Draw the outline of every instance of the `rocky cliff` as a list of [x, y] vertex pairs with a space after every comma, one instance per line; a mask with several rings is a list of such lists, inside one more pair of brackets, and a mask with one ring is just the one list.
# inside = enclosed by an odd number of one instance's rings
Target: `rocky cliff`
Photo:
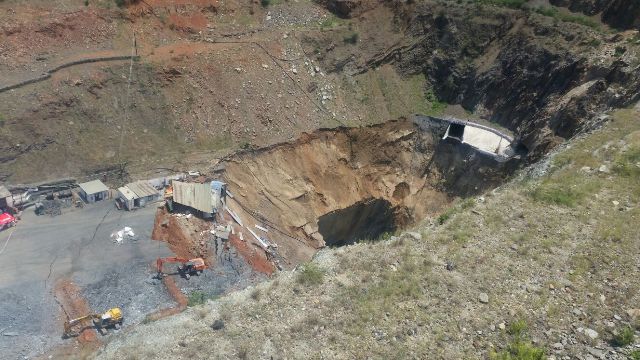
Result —
[[557, 6], [568, 7], [571, 11], [580, 12], [590, 16], [601, 14], [602, 21], [615, 28], [621, 29], [640, 28], [640, 2], [633, 0], [615, 0], [611, 1], [607, 0], [550, 0], [550, 3]]
[[[403, 75], [424, 74], [434, 92], [442, 101], [463, 106], [466, 110], [482, 116], [513, 131], [533, 153], [534, 157], [544, 153], [557, 143], [598, 122], [596, 115], [609, 108], [626, 106], [637, 100], [640, 81], [637, 58], [637, 48], [621, 34], [611, 37], [588, 28], [570, 23], [563, 23], [530, 11], [504, 9], [491, 6], [448, 3], [446, 6], [433, 2], [414, 4], [386, 2], [385, 6], [392, 9], [395, 15], [392, 21], [399, 35], [386, 43], [377, 37], [363, 38], [357, 51], [341, 52], [338, 45], [323, 55], [325, 64], [336, 71], [344, 70], [353, 74], [365, 73], [384, 64], [393, 64]], [[368, 22], [379, 22], [373, 10], [360, 15], [360, 28], [366, 28]]]

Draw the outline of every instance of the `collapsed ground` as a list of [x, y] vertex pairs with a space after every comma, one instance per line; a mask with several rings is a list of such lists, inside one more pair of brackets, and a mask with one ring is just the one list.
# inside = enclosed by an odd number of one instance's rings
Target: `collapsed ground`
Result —
[[321, 251], [310, 264], [291, 272], [284, 272], [271, 281], [186, 311], [181, 315], [145, 325], [107, 345], [97, 358], [119, 358], [132, 353], [138, 358], [175, 358], [202, 355], [215, 358], [304, 358], [310, 354], [331, 358], [375, 357], [386, 358], [526, 358], [524, 354], [545, 354], [550, 358], [594, 358], [623, 359], [639, 355], [635, 347], [640, 319], [637, 258], [640, 242], [635, 226], [638, 220], [640, 145], [639, 108], [616, 112], [603, 130], [582, 138], [533, 167], [523, 171], [515, 181], [492, 192], [460, 202], [438, 217], [429, 217], [411, 232], [398, 234], [385, 241], [359, 243], [355, 245]]

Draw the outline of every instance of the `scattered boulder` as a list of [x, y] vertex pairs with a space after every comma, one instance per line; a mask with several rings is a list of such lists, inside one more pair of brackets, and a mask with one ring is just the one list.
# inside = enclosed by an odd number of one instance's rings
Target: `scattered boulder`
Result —
[[219, 330], [223, 329], [225, 325], [223, 320], [219, 319], [216, 319], [211, 326], [212, 329], [215, 330]]
[[593, 329], [587, 328], [585, 329], [584, 330], [584, 334], [588, 336], [590, 339], [594, 340], [598, 338], [599, 337], [599, 333]]
[[626, 312], [628, 316], [634, 319], [640, 318], [640, 309], [628, 309]]
[[446, 270], [451, 271], [453, 271], [455, 267], [455, 266], [452, 261], [447, 261], [445, 265]]
[[478, 299], [480, 302], [485, 304], [489, 302], [489, 298], [488, 294], [484, 293], [480, 293]]
[[414, 232], [407, 232], [406, 234], [412, 238], [419, 241], [420, 240], [422, 240], [422, 235], [420, 233]]

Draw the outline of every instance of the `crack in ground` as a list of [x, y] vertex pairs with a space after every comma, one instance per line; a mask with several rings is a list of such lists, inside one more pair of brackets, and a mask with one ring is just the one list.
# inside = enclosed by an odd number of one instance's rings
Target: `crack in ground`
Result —
[[84, 248], [88, 245], [92, 244], [95, 240], [98, 231], [101, 226], [105, 221], [106, 217], [110, 214], [113, 209], [114, 208], [110, 208], [104, 215], [100, 221], [96, 226], [94, 230], [94, 232], [90, 240], [85, 244], [80, 243], [80, 245], [78, 249], [78, 257], [80, 256]]
[[44, 287], [46, 291], [47, 285], [47, 284], [52, 274], [53, 267], [59, 256], [57, 253], [54, 258], [50, 264], [49, 269], [49, 273], [47, 277], [44, 282]]

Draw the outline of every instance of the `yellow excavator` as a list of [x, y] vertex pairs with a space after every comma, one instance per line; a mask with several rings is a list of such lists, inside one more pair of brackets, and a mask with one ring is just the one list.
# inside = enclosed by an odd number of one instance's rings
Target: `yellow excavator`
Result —
[[[117, 330], [121, 327], [124, 319], [120, 308], [112, 308], [102, 314], [89, 314], [64, 322], [64, 332], [63, 337], [66, 338], [78, 336], [86, 327], [95, 327], [102, 335], [103, 329], [112, 327]], [[93, 326], [86, 326], [79, 329], [75, 329], [76, 325], [82, 324], [84, 321], [91, 319], [93, 323]]]

